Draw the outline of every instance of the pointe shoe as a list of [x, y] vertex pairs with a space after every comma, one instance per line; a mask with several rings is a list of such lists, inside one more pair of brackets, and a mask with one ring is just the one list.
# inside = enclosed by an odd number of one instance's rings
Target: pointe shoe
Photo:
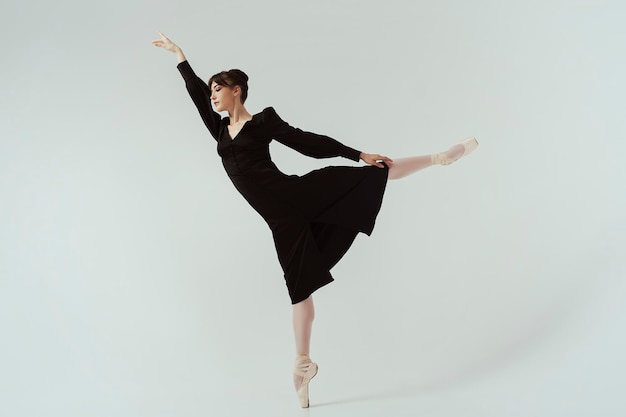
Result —
[[478, 142], [475, 137], [469, 137], [458, 143], [457, 145], [463, 145], [463, 153], [455, 159], [450, 158], [445, 152], [440, 153], [431, 155], [431, 160], [434, 165], [447, 165], [451, 164], [461, 158], [468, 155], [478, 147]]
[[294, 376], [298, 377], [302, 377], [302, 381], [298, 387], [296, 387], [296, 392], [302, 408], [308, 408], [309, 406], [308, 385], [311, 379], [317, 374], [318, 368], [317, 364], [311, 361], [308, 355], [297, 355], [294, 370]]

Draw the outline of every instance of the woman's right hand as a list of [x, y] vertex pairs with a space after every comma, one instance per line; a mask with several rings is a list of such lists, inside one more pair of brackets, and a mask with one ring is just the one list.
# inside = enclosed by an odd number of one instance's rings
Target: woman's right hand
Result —
[[152, 44], [158, 47], [161, 47], [168, 51], [175, 53], [179, 50], [180, 50], [180, 48], [168, 38], [160, 32], [156, 32], [161, 36], [161, 39], [155, 40], [152, 41]]
[[164, 48], [166, 50], [175, 53], [177, 57], [179, 63], [185, 61], [186, 61], [186, 57], [180, 48], [168, 38], [160, 32], [156, 32], [161, 36], [161, 39], [153, 40], [152, 44], [158, 47]]

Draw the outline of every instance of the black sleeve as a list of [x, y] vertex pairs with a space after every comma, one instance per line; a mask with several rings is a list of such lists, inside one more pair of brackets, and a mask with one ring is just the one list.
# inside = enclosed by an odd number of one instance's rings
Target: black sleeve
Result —
[[271, 137], [277, 141], [307, 156], [315, 158], [327, 158], [340, 156], [358, 162], [360, 159], [360, 151], [349, 147], [342, 144], [336, 140], [326, 136], [304, 131], [298, 128], [293, 127], [281, 119], [272, 107], [270, 107], [264, 110], [265, 117]]
[[213, 110], [210, 99], [211, 93], [210, 89], [207, 84], [203, 81], [195, 74], [188, 61], [184, 61], [176, 65], [181, 74], [185, 82], [187, 90], [197, 108], [204, 123], [209, 130], [211, 134], [216, 140], [218, 139], [221, 116]]

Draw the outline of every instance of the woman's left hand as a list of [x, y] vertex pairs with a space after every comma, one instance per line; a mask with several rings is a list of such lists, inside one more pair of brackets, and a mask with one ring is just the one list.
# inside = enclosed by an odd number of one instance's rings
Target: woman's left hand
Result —
[[360, 155], [360, 159], [367, 163], [367, 164], [376, 166], [380, 168], [385, 168], [379, 161], [384, 161], [389, 167], [393, 161], [391, 158], [382, 155], [376, 154], [368, 154], [362, 152]]

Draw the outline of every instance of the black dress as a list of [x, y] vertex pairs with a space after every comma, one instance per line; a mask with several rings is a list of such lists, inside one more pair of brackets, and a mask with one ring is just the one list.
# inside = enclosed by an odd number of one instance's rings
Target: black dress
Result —
[[228, 132], [229, 117], [222, 118], [211, 106], [210, 89], [194, 72], [188, 62], [184, 61], [177, 66], [185, 81], [187, 89], [205, 124], [217, 142], [217, 150], [227, 174], [237, 189], [254, 209], [260, 214], [270, 227], [292, 304], [302, 301], [319, 288], [334, 280], [329, 270], [345, 255], [359, 231], [371, 235], [380, 208], [388, 176], [388, 167], [362, 166], [358, 167], [332, 166], [312, 171], [302, 176], [283, 174], [270, 159], [269, 144], [273, 139], [307, 156], [322, 158], [341, 156], [359, 162], [360, 152], [329, 137], [300, 130], [283, 121], [271, 106], [253, 116], [233, 139]]

